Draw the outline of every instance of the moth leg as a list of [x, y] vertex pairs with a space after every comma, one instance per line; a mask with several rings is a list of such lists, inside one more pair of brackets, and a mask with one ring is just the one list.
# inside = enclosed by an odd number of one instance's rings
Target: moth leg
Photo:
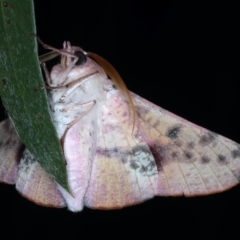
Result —
[[53, 90], [57, 89], [66, 88], [65, 86], [58, 86], [54, 87], [50, 86], [45, 86], [41, 87], [34, 90], [41, 90], [46, 89]]
[[41, 64], [45, 74], [46, 78], [46, 79], [48, 86], [51, 86], [52, 84], [52, 82], [49, 71], [48, 70], [45, 63], [43, 63]]
[[67, 89], [63, 94], [59, 100], [59, 102], [63, 102], [65, 98], [71, 94], [75, 89], [85, 82], [89, 80], [93, 77], [98, 74], [97, 70], [96, 72], [94, 72], [85, 76], [74, 81], [64, 86], [68, 88]]
[[40, 87], [39, 90], [46, 89], [54, 90], [55, 89], [65, 88], [65, 86], [54, 86], [56, 87], [51, 86], [52, 84], [52, 82], [49, 71], [48, 70], [45, 63], [43, 63], [41, 64], [44, 71], [44, 72], [48, 86]]
[[83, 115], [84, 115], [89, 112], [95, 104], [96, 102], [96, 100], [92, 100], [84, 103], [77, 104], [72, 107], [64, 108], [60, 109], [61, 112], [65, 112], [74, 111], [78, 110], [86, 106], [91, 105], [90, 108], [91, 109], [86, 110], [86, 113], [84, 111]]
[[79, 120], [91, 111], [96, 104], [96, 100], [92, 100], [90, 101], [89, 101], [85, 103], [78, 104], [73, 107], [62, 109], [59, 111], [65, 112], [70, 111], [74, 111], [82, 108], [86, 106], [90, 105], [90, 106], [84, 113], [79, 116], [74, 120], [68, 124], [67, 123], [67, 128], [64, 133], [62, 138], [61, 139], [63, 143], [63, 141], [67, 131]]

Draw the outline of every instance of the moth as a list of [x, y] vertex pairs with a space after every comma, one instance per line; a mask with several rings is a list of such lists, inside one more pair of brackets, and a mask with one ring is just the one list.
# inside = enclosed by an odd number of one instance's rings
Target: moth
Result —
[[67, 206], [70, 211], [77, 212], [82, 210], [84, 206], [96, 209], [115, 209], [137, 204], [157, 196], [197, 196], [211, 194], [224, 191], [239, 183], [240, 177], [240, 145], [207, 129], [198, 126], [161, 108], [133, 93], [128, 91], [117, 72], [106, 60], [95, 54], [86, 52], [79, 47], [71, 46], [70, 42], [64, 42], [62, 51], [44, 44], [46, 48], [54, 51], [40, 58], [41, 62], [56, 55], [61, 55], [61, 62], [53, 67], [50, 74], [43, 62], [49, 91], [49, 102], [53, 121], [62, 144], [67, 166], [68, 179], [72, 195], [55, 182], [43, 169], [21, 142], [9, 118], [0, 123], [0, 181], [11, 184], [16, 184], [16, 189], [25, 197], [39, 205], [54, 207], [63, 207]]

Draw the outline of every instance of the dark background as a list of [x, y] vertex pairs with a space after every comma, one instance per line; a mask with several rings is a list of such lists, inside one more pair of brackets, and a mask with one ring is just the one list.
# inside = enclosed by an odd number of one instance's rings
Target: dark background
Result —
[[[237, 36], [239, 29], [237, 22], [236, 6], [231, 5], [230, 1], [215, 2], [211, 1], [144, 1], [130, 0], [125, 2], [105, 0], [99, 1], [64, 1], [43, 0], [35, 2], [37, 32], [44, 42], [61, 49], [64, 40], [68, 40], [74, 45], [80, 46], [87, 51], [95, 52], [108, 60], [116, 67], [130, 90], [158, 105], [197, 124], [205, 127], [236, 141], [240, 143], [239, 108], [239, 90], [236, 83], [239, 78], [237, 70]], [[66, 233], [69, 239], [80, 239], [87, 236], [110, 237], [145, 236], [157, 238], [171, 237], [175, 236], [189, 238], [201, 237], [205, 239], [215, 239], [220, 236], [226, 236], [231, 240], [238, 231], [238, 217], [240, 213], [240, 187], [238, 186], [224, 193], [205, 197], [189, 198], [164, 198], [158, 197], [143, 204], [121, 210], [109, 211], [102, 211], [86, 209], [79, 213], [75, 214], [65, 209], [51, 209], [38, 206], [21, 197], [12, 186], [0, 184], [1, 195], [0, 199], [2, 219], [7, 219], [2, 227], [12, 225], [12, 231], [10, 235], [16, 232], [18, 237], [34, 236], [33, 232], [39, 237], [56, 237]], [[1, 120], [4, 115], [4, 109], [0, 108]], [[40, 45], [39, 54], [45, 52]]]

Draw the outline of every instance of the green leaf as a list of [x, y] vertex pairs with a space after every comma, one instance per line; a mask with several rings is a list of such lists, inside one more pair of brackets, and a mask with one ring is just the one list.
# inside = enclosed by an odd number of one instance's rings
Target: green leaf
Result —
[[63, 187], [70, 192], [68, 184], [66, 166], [61, 146], [54, 126], [51, 119], [47, 98], [45, 90], [38, 90], [45, 85], [42, 76], [37, 53], [37, 45], [36, 38], [31, 33], [36, 33], [33, 0], [23, 0], [25, 1], [14, 0], [8, 1], [0, 0], [0, 90], [0, 94], [6, 109], [15, 126], [21, 140], [34, 156], [43, 168]]

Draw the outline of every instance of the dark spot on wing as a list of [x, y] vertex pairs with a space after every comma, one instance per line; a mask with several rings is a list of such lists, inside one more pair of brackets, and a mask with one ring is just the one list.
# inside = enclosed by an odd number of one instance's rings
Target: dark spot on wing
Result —
[[193, 156], [194, 155], [190, 152], [186, 151], [185, 150], [184, 155], [187, 159], [191, 159]]
[[224, 163], [226, 159], [226, 156], [225, 156], [221, 154], [219, 154], [218, 157], [218, 161], [222, 163]]
[[119, 149], [116, 147], [112, 149], [112, 152], [117, 153], [119, 152]]
[[9, 18], [7, 21], [7, 24], [11, 24], [11, 20]]
[[199, 141], [199, 143], [203, 146], [208, 145], [214, 141], [215, 139], [214, 135], [211, 133], [206, 133], [208, 134], [204, 134], [203, 137], [202, 135]]
[[112, 83], [112, 88], [115, 89], [117, 89], [115, 85], [113, 84]]
[[13, 9], [15, 9], [15, 5], [12, 4], [11, 7]]
[[126, 158], [129, 157], [127, 156], [132, 154], [132, 153], [124, 151], [116, 147], [112, 148], [102, 148], [99, 147], [96, 149], [96, 153], [104, 156], [108, 158], [114, 157], [119, 158], [125, 163], [126, 162], [127, 162]]
[[139, 145], [134, 147], [133, 146], [132, 150], [125, 150], [125, 148], [116, 148], [118, 147], [110, 148], [106, 148], [104, 149], [99, 147], [96, 149], [96, 153], [107, 157], [108, 158], [113, 158], [113, 157], [118, 159], [124, 164], [128, 164], [131, 169], [137, 170], [144, 175], [148, 176], [152, 175], [157, 174], [157, 163], [156, 163], [153, 155], [148, 146], [143, 145]]
[[195, 143], [194, 142], [190, 142], [189, 144], [188, 142], [188, 147], [189, 149], [193, 149], [195, 145]]
[[237, 149], [236, 149], [232, 151], [232, 155], [233, 159], [238, 158], [236, 157], [240, 157], [240, 148], [239, 148]]
[[135, 163], [137, 162], [132, 160], [130, 163], [130, 167], [135, 170], [139, 168], [140, 167], [139, 164]]
[[21, 169], [25, 171], [26, 172], [28, 172], [32, 164], [36, 162], [35, 158], [34, 157], [29, 151], [30, 150], [25, 149], [25, 150], [22, 155], [21, 161], [19, 167], [19, 169]]
[[148, 167], [147, 167], [143, 165], [142, 164], [140, 171], [142, 173], [144, 173], [148, 171]]
[[136, 112], [139, 117], [144, 117], [149, 111], [145, 108], [138, 105], [136, 106], [135, 107]]
[[170, 128], [169, 128], [166, 134], [166, 136], [173, 140], [173, 139], [177, 139], [179, 135], [181, 127], [180, 129], [180, 126], [175, 126]]
[[8, 3], [6, 2], [4, 2], [3, 5], [4, 7], [8, 7]]
[[172, 152], [171, 156], [174, 158], [178, 157], [179, 153], [175, 151], [173, 152]]
[[201, 162], [202, 164], [206, 164], [210, 162], [210, 158], [206, 156], [202, 156], [201, 158]]
[[104, 156], [108, 158], [112, 157], [111, 156], [111, 150], [109, 149], [104, 148], [104, 149], [101, 148], [97, 148], [96, 153]]
[[148, 167], [151, 171], [152, 170], [156, 167], [156, 165], [155, 161], [150, 161], [148, 165]]

